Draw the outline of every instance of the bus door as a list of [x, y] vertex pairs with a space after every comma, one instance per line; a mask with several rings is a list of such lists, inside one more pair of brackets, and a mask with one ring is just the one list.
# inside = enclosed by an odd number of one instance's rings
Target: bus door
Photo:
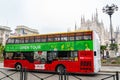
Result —
[[47, 55], [46, 64], [46, 69], [49, 70], [53, 70], [54, 69], [53, 66], [54, 68], [53, 64], [54, 66], [53, 62], [53, 60], [54, 62], [57, 56], [57, 52], [55, 51], [47, 51]]
[[47, 63], [51, 64], [55, 59], [56, 61], [57, 55], [58, 53], [55, 51], [48, 51], [47, 54]]
[[80, 67], [80, 72], [83, 73], [90, 73], [94, 71], [94, 68], [93, 61], [94, 63], [93, 59], [94, 61], [93, 56], [93, 51], [79, 51], [79, 55]]

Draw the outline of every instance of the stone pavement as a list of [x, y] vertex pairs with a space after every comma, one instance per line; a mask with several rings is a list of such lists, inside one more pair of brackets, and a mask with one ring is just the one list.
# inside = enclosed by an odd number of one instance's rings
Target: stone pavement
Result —
[[[120, 66], [102, 66], [100, 70], [100, 72], [120, 72]], [[4, 68], [3, 65], [3, 63], [0, 63], [0, 68]]]
[[120, 66], [102, 66], [100, 71], [103, 72], [120, 72]]
[[0, 63], [0, 68], [4, 68], [3, 65], [3, 63]]

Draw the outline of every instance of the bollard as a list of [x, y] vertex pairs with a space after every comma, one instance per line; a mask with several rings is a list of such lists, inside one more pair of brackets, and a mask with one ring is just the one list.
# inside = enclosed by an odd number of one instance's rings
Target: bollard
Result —
[[116, 80], [119, 80], [119, 72], [116, 72]]

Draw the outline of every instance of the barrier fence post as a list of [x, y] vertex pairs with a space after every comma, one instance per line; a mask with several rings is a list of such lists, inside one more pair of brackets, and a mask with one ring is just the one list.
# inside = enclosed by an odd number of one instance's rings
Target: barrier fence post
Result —
[[25, 68], [22, 68], [20, 71], [20, 80], [27, 80], [27, 72]]
[[116, 72], [116, 80], [119, 80], [119, 72]]
[[24, 80], [27, 80], [27, 71], [24, 67]]
[[63, 74], [60, 73], [59, 76], [59, 80], [63, 80]]
[[64, 69], [64, 80], [70, 80], [68, 78], [68, 74], [66, 73], [66, 69]]
[[23, 69], [21, 69], [20, 72], [20, 80], [23, 80]]

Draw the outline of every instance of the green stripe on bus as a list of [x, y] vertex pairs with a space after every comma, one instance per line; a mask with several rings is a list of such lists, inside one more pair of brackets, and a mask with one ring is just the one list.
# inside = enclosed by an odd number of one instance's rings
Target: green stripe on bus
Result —
[[91, 40], [88, 40], [84, 41], [76, 41], [62, 42], [51, 42], [37, 43], [22, 44], [7, 44], [5, 48], [6, 51], [62, 51], [77, 50], [87, 50], [85, 49], [93, 50], [93, 41]]

